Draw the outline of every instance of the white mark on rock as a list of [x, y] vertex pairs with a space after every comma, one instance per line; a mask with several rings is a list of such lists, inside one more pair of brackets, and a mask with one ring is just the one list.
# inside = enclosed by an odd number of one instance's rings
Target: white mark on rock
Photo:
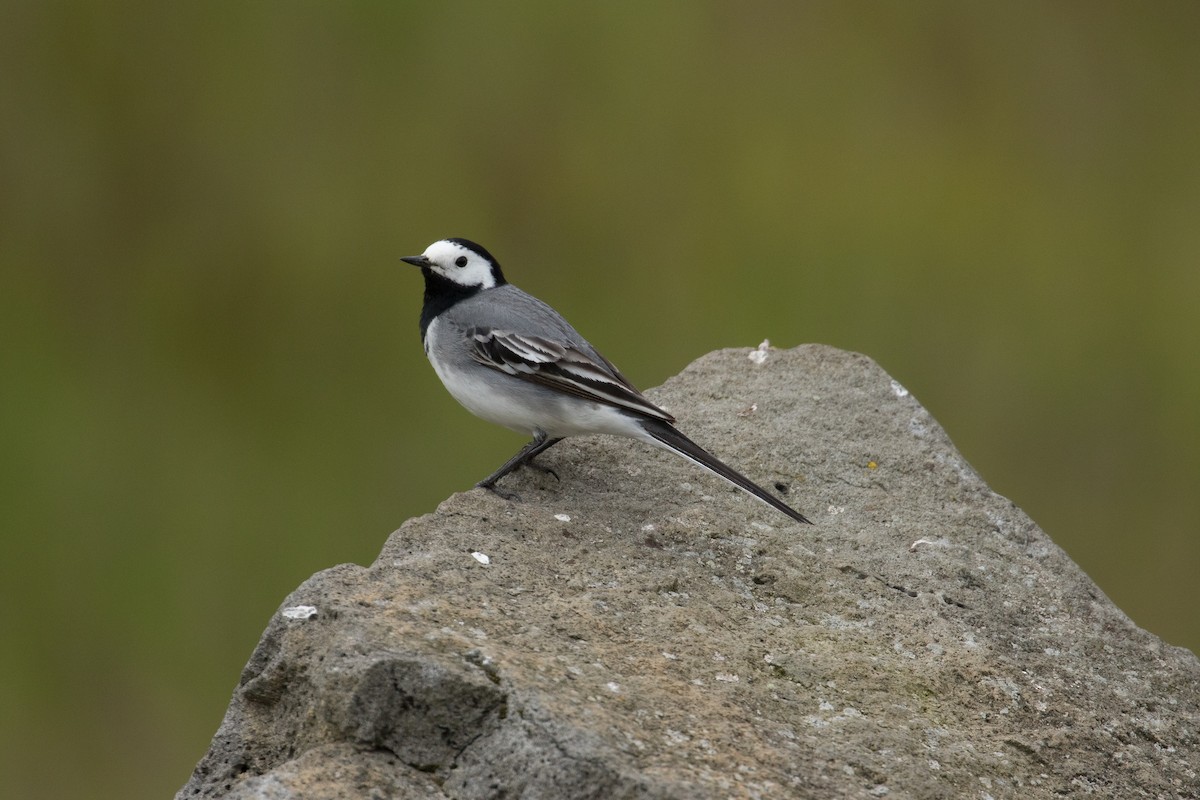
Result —
[[317, 616], [318, 610], [315, 606], [303, 605], [284, 608], [280, 613], [284, 618], [292, 620], [306, 620], [311, 619]]
[[615, 682], [607, 682], [606, 687], [610, 692], [615, 693], [619, 693], [621, 689], [620, 685]]
[[909, 395], [909, 391], [893, 378], [891, 381], [891, 389], [896, 396], [902, 398]]
[[914, 552], [921, 545], [931, 545], [936, 543], [934, 541], [922, 538], [915, 541], [910, 545], [909, 550], [910, 552]]
[[749, 352], [748, 357], [754, 364], [759, 365], [763, 364], [767, 359], [769, 354], [770, 344], [769, 340], [765, 339], [756, 349]]
[[718, 673], [714, 676], [716, 681], [730, 683], [738, 683], [740, 679], [738, 675], [734, 674]]
[[482, 552], [475, 551], [470, 554], [476, 561], [482, 565], [486, 566], [490, 564], [490, 557]]
[[571, 518], [568, 514], [555, 514], [554, 517], [557, 520], [561, 522], [570, 522]]

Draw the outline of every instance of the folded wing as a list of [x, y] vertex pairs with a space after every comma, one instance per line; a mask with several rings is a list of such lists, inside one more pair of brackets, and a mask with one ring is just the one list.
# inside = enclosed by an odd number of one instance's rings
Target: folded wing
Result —
[[672, 416], [646, 399], [609, 361], [598, 354], [592, 355], [572, 345], [540, 337], [491, 328], [475, 327], [465, 331], [471, 347], [471, 355], [477, 362], [520, 379], [530, 381], [579, 398], [628, 410], [638, 415], [673, 423]]

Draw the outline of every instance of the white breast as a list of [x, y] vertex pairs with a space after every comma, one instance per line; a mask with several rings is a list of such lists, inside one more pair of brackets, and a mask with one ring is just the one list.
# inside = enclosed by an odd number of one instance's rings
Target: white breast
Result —
[[439, 337], [447, 335], [440, 320], [436, 318], [428, 328], [426, 334], [426, 351], [431, 364], [442, 383], [453, 397], [470, 412], [481, 418], [531, 436], [538, 426], [529, 408], [510, 392], [497, 379], [505, 377], [497, 373], [493, 375], [487, 368], [466, 360], [461, 366], [453, 363], [454, 359], [439, 358], [436, 353], [449, 351], [441, 349]]
[[[558, 393], [471, 361], [464, 351], [444, 346], [439, 337], [453, 335], [436, 318], [426, 330], [425, 350], [434, 370], [450, 394], [471, 413], [483, 419], [530, 436], [539, 431], [553, 437], [601, 433], [650, 440], [635, 420], [614, 407]], [[456, 353], [462, 353], [462, 364], [456, 363]], [[449, 357], [437, 357], [438, 352]]]

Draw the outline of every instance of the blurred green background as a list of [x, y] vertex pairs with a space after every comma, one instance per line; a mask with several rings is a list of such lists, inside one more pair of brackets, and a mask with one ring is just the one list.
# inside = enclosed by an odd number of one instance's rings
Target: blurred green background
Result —
[[342, 562], [370, 563], [390, 531], [491, 471], [523, 441], [471, 418], [449, 399], [424, 360], [416, 330], [421, 281], [396, 260], [448, 235], [474, 238], [493, 250], [514, 282], [554, 303], [640, 386], [654, 386], [712, 348], [823, 342], [868, 354], [916, 394], [990, 483], [1032, 515], [1136, 622], [1178, 645], [1200, 648], [1200, 536], [1200, 3], [524, 3], [509, 10], [490, 3], [16, 3], [0, 6], [0, 475], [4, 509], [0, 569], [0, 797], [168, 797], [183, 784], [216, 729], [240, 670], [277, 603], [312, 572]]

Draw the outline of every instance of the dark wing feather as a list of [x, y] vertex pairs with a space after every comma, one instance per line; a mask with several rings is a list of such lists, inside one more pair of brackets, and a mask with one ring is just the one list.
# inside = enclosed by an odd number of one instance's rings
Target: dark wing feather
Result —
[[609, 362], [598, 354], [594, 356], [568, 343], [552, 341], [546, 338], [484, 327], [472, 327], [465, 332], [471, 347], [471, 355], [477, 362], [520, 379], [529, 381], [575, 397], [628, 410], [640, 415], [668, 422], [675, 422], [672, 416], [649, 401]]

